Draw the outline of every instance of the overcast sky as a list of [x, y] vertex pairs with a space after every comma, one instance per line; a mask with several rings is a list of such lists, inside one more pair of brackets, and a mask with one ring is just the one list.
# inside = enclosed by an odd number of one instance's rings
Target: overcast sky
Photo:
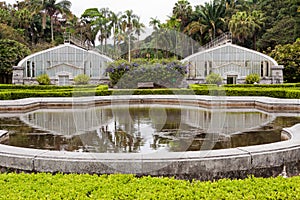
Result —
[[[178, 0], [71, 0], [72, 4], [71, 10], [76, 16], [80, 17], [87, 8], [108, 8], [116, 13], [120, 11], [124, 12], [126, 10], [132, 10], [137, 15], [141, 17], [141, 21], [147, 26], [149, 26], [149, 22], [151, 17], [160, 19], [161, 22], [165, 22], [166, 18], [171, 15], [172, 9], [175, 4]], [[193, 7], [196, 5], [202, 5], [210, 0], [189, 0], [189, 1]], [[6, 2], [11, 4], [16, 3], [16, 0], [6, 0]], [[59, 0], [56, 1], [59, 2]], [[21, 1], [23, 0], [18, 0]]]

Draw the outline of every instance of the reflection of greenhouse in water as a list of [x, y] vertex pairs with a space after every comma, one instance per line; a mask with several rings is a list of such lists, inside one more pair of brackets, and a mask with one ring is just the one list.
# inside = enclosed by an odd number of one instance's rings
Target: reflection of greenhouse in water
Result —
[[[168, 142], [174, 140], [174, 141], [191, 139], [200, 134], [204, 134], [208, 132], [212, 132], [217, 130], [219, 134], [228, 136], [237, 133], [268, 123], [273, 119], [270, 115], [263, 113], [254, 111], [250, 112], [216, 111], [212, 111], [200, 108], [194, 108], [164, 107], [152, 105], [145, 106], [141, 105], [127, 106], [102, 107], [86, 109], [67, 110], [40, 110], [23, 115], [20, 120], [33, 127], [46, 131], [55, 135], [62, 135], [69, 138], [76, 137], [80, 137], [84, 150], [95, 152], [139, 152], [141, 148], [145, 148], [149, 151], [165, 148], [169, 148]], [[214, 128], [219, 127], [219, 129]]]

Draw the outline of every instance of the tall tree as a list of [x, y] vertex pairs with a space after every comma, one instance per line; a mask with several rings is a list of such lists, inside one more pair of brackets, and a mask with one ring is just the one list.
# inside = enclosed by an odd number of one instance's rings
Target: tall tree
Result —
[[185, 26], [189, 23], [189, 20], [192, 13], [192, 8], [190, 4], [187, 0], [178, 0], [178, 1], [173, 8], [173, 16], [177, 19], [179, 20], [180, 24], [180, 30], [183, 31]]
[[238, 12], [234, 15], [232, 17], [229, 23], [229, 29], [233, 35], [233, 37], [237, 38], [239, 42], [244, 43], [246, 39], [251, 38], [253, 38], [253, 48], [256, 49], [256, 38], [257, 33], [262, 27], [264, 23], [263, 22], [264, 19], [261, 12], [257, 11], [254, 11], [249, 14], [245, 11], [241, 12]]
[[41, 3], [41, 10], [43, 10], [43, 21], [45, 25], [47, 14], [50, 18], [51, 34], [51, 38], [52, 42], [54, 41], [54, 37], [53, 26], [55, 20], [58, 15], [60, 14], [64, 15], [64, 14], [68, 15], [71, 13], [70, 9], [72, 4], [70, 1], [66, 0], [61, 0], [60, 2], [56, 2], [56, 0], [42, 0]]
[[18, 62], [26, 56], [29, 55], [30, 51], [28, 47], [14, 40], [4, 39], [5, 40], [0, 40], [0, 76], [1, 74], [0, 82], [3, 83], [10, 83], [11, 79], [12, 71], [12, 66], [14, 66], [18, 64]]
[[274, 50], [270, 53], [270, 56], [274, 58], [278, 63], [284, 66], [284, 81], [290, 83], [294, 82], [295, 83], [300, 82], [300, 38], [299, 38], [292, 44], [281, 45], [277, 45]]
[[135, 19], [136, 21], [137, 19], [138, 15], [133, 14], [133, 11], [131, 10], [126, 10], [124, 14], [122, 16], [123, 19], [122, 24], [122, 28], [123, 32], [127, 34], [128, 42], [128, 59], [130, 62], [131, 56], [131, 43], [132, 39], [134, 39], [132, 34], [134, 30], [134, 26], [137, 25], [133, 23]]
[[155, 56], [157, 59], [158, 45], [158, 40], [159, 30], [160, 24], [160, 20], [159, 20], [156, 18], [151, 18], [149, 24], [149, 25], [153, 27], [154, 32], [155, 36], [154, 35], [155, 50], [156, 54], [155, 52]]
[[121, 28], [121, 14], [122, 14], [121, 12], [117, 13], [115, 13], [111, 11], [110, 10], [111, 14], [110, 12], [110, 17], [109, 22], [110, 20], [110, 25], [112, 28], [113, 40], [114, 54], [116, 54], [116, 43], [118, 38], [118, 34], [121, 33], [122, 29]]
[[261, 11], [265, 17], [265, 26], [260, 36], [257, 41], [258, 48], [262, 50], [266, 50], [270, 47], [272, 49], [279, 44], [285, 44], [294, 42], [300, 35], [300, 14], [297, 10], [299, 6], [299, 0], [258, 0], [257, 5], [257, 9]]
[[124, 14], [122, 16], [123, 19], [122, 24], [122, 28], [124, 32], [132, 32], [134, 27], [133, 20], [137, 19], [138, 16], [134, 14], [132, 10], [126, 10]]
[[81, 16], [81, 19], [86, 28], [90, 28], [85, 30], [88, 31], [90, 31], [91, 32], [87, 34], [90, 35], [91, 41], [94, 47], [95, 47], [96, 37], [99, 31], [101, 23], [100, 23], [103, 17], [102, 16], [100, 12], [97, 8], [89, 8], [88, 10], [87, 8]]
[[140, 34], [146, 32], [144, 31], [145, 25], [140, 21], [140, 17], [138, 16], [137, 15], [136, 19], [133, 20], [134, 33], [137, 35], [138, 39], [139, 42], [139, 37], [142, 35]]
[[232, 17], [230, 21], [229, 22], [229, 29], [233, 36], [233, 37], [237, 38], [238, 41], [243, 42], [244, 42], [245, 39], [249, 37], [249, 32], [250, 34], [249, 27], [249, 26], [247, 22], [247, 17], [248, 17], [246, 12], [245, 11], [243, 12], [238, 12], [234, 15]]
[[222, 1], [214, 0], [210, 2], [200, 6], [199, 13], [201, 19], [202, 24], [206, 26], [205, 30], [208, 34], [211, 41], [212, 40], [218, 35], [216, 34], [220, 34], [224, 32], [224, 26], [225, 18], [224, 20], [225, 14], [225, 6]]
[[158, 19], [156, 18], [158, 17], [154, 18], [151, 17], [149, 22], [149, 26], [152, 26], [153, 30], [156, 31], [158, 30], [161, 24], [160, 20]]

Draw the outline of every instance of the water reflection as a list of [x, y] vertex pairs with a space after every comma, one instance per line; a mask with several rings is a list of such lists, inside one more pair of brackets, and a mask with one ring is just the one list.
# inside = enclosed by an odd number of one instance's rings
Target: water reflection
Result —
[[[1, 119], [0, 125], [0, 129], [4, 129], [9, 130], [9, 134], [6, 138], [2, 138], [2, 143], [18, 146], [56, 150], [93, 152], [140, 152], [147, 153], [161, 151], [187, 151], [202, 150], [203, 143], [208, 140], [214, 144], [214, 149], [227, 148], [267, 143], [280, 141], [280, 137], [281, 127], [273, 121], [275, 119], [270, 115], [265, 113], [252, 110], [248, 110], [243, 112], [237, 111], [213, 111], [201, 108], [152, 105], [131, 105], [129, 106], [110, 106], [86, 109], [68, 110], [41, 110], [29, 113], [17, 118], [9, 118]], [[224, 121], [222, 121], [222, 132], [217, 134], [207, 134], [217, 122], [211, 119], [213, 115], [217, 116], [222, 115], [226, 116]], [[13, 128], [8, 124], [15, 124]]]

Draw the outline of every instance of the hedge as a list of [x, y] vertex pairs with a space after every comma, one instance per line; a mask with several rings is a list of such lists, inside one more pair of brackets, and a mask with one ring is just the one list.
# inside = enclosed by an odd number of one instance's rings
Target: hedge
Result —
[[94, 85], [70, 85], [66, 86], [50, 85], [23, 85], [5, 84], [0, 84], [0, 90], [5, 90], [9, 89], [16, 90], [14, 89], [31, 90], [43, 90], [64, 89], [62, 90], [66, 89], [81, 88], [94, 88], [98, 86]]
[[239, 87], [248, 88], [254, 87], [261, 88], [267, 88], [265, 87], [270, 88], [299, 88], [300, 90], [300, 83], [290, 83], [286, 84], [227, 84], [222, 86], [225, 87], [230, 87], [241, 88]]
[[[4, 89], [0, 90], [0, 100], [11, 100], [27, 98], [36, 97], [64, 97], [87, 96], [104, 96], [111, 95], [111, 91], [108, 91], [108, 86], [106, 85], [101, 85], [97, 86], [93, 85], [83, 86], [41, 86], [37, 85], [33, 86], [26, 86], [22, 87], [21, 85], [18, 85], [14, 90], [13, 87], [6, 87], [8, 89]], [[5, 86], [1, 85], [3, 89]]]
[[[189, 87], [193, 90], [195, 94], [200, 95], [217, 95], [222, 96], [220, 95], [233, 96], [264, 96], [278, 98], [289, 98], [300, 99], [300, 84], [292, 84], [270, 85], [224, 85], [221, 87], [219, 87], [215, 85], [203, 85], [191, 84]], [[281, 87], [278, 86], [283, 86]]]
[[[278, 87], [277, 85], [273, 85], [276, 87], [271, 87], [272, 85], [259, 85], [261, 86], [253, 85], [235, 85], [236, 87], [231, 86], [233, 85], [225, 85], [220, 87], [215, 85], [209, 85], [203, 84], [201, 85], [193, 84], [189, 86], [189, 89], [168, 88], [156, 89], [119, 89], [109, 90], [107, 85], [91, 86], [23, 86], [25, 87], [19, 85], [15, 88], [9, 85], [6, 85], [6, 89], [0, 89], [0, 100], [9, 100], [26, 98], [33, 97], [63, 97], [86, 96], [97, 96], [120, 95], [200, 95], [223, 96], [264, 96], [278, 98], [287, 98], [300, 99], [300, 87], [296, 84], [284, 84], [283, 87]], [[5, 88], [5, 86], [1, 85], [0, 84], [0, 88]]]
[[20, 174], [10, 173], [8, 174], [0, 174], [0, 199], [29, 199], [33, 200], [38, 199], [128, 199], [220, 199], [240, 200], [243, 199], [300, 199], [300, 177], [285, 178], [281, 177], [271, 178], [261, 178], [249, 177], [243, 180], [236, 180], [222, 179], [218, 181], [205, 181], [207, 182], [195, 181], [177, 180], [173, 178], [157, 178], [149, 176], [138, 178], [133, 175], [100, 175], [102, 176], [84, 174], [80, 175], [70, 174], [66, 175], [60, 174], [53, 175], [44, 173], [30, 174]]

